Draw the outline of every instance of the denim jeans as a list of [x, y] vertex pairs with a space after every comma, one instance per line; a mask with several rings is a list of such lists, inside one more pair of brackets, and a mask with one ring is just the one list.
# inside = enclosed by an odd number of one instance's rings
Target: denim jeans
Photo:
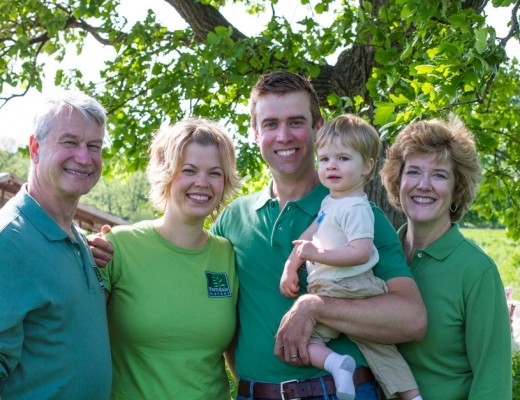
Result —
[[[379, 400], [378, 390], [376, 382], [371, 381], [359, 384], [356, 389], [356, 393], [355, 400]], [[324, 394], [326, 395], [315, 397], [306, 398], [303, 400], [338, 400], [337, 395], [328, 395]], [[256, 398], [237, 395], [236, 400], [266, 400], [264, 399]]]

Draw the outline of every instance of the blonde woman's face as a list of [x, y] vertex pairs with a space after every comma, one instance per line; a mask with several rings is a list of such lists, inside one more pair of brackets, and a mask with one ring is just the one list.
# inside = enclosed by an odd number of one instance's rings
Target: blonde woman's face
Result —
[[169, 212], [180, 213], [180, 216], [188, 220], [203, 220], [213, 212], [222, 201], [225, 183], [224, 170], [220, 162], [218, 148], [214, 145], [202, 145], [195, 143], [191, 143], [186, 146], [183, 156], [183, 161], [180, 166], [179, 171], [172, 182], [169, 199], [166, 207]]

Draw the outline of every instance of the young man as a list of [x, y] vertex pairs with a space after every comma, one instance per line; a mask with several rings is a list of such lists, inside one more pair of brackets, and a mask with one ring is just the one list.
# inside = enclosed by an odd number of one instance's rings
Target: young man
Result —
[[[314, 295], [304, 295], [296, 301], [283, 296], [278, 289], [285, 262], [292, 249], [293, 243], [316, 217], [323, 199], [329, 191], [320, 184], [314, 162], [314, 135], [323, 123], [316, 94], [309, 80], [291, 73], [277, 72], [262, 76], [253, 89], [250, 102], [252, 130], [257, 144], [272, 173], [272, 180], [266, 189], [237, 199], [226, 208], [212, 228], [214, 232], [229, 239], [235, 247], [240, 287], [239, 306], [239, 326], [235, 356], [235, 372], [241, 379], [238, 392], [240, 400], [258, 398], [300, 398], [311, 399], [336, 398], [332, 377], [322, 370], [308, 367], [307, 343], [315, 323], [320, 322], [346, 334], [381, 343], [392, 343], [420, 339], [424, 333], [426, 317], [420, 294], [407, 266], [395, 232], [380, 209], [373, 207], [375, 218], [375, 233], [374, 242], [379, 252], [380, 261], [373, 270], [376, 275], [387, 282], [388, 294], [365, 299], [353, 300], [318, 297]], [[343, 335], [328, 344], [337, 353], [353, 355], [358, 367], [353, 375], [356, 386], [356, 399], [378, 399], [375, 381], [357, 347]], [[299, 282], [306, 282], [306, 278], [302, 275]]]
[[105, 131], [106, 116], [104, 108], [96, 101], [80, 92], [64, 92], [47, 100], [35, 119], [29, 148], [31, 163], [28, 182], [0, 211], [0, 280], [2, 284], [0, 292], [0, 398], [17, 400], [48, 399], [53, 398], [83, 400], [108, 399], [111, 382], [111, 365], [103, 285], [85, 238], [73, 221], [74, 216], [80, 197], [89, 192], [99, 179], [102, 166], [101, 153]]

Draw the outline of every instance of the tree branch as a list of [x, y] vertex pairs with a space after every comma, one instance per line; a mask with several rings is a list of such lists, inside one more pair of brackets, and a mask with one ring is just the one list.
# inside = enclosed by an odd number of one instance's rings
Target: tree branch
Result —
[[169, 4], [176, 9], [179, 14], [191, 27], [194, 31], [196, 40], [200, 42], [204, 41], [209, 33], [215, 30], [216, 27], [220, 26], [232, 29], [231, 39], [235, 41], [247, 38], [247, 36], [242, 33], [226, 20], [222, 14], [214, 7], [191, 0], [164, 0]]
[[507, 36], [502, 39], [501, 40], [501, 44], [504, 48], [510, 39], [518, 34], [520, 30], [518, 18], [518, 14], [520, 6], [520, 0], [517, 0], [511, 11], [511, 26]]
[[471, 8], [475, 10], [478, 14], [481, 14], [484, 10], [488, 2], [488, 0], [464, 0], [462, 4], [462, 8], [467, 9], [467, 8]]
[[98, 42], [104, 45], [108, 45], [112, 46], [116, 43], [124, 41], [127, 36], [127, 34], [123, 32], [118, 32], [117, 38], [114, 40], [109, 40], [102, 37], [98, 32], [98, 28], [94, 27], [82, 20], [76, 20], [74, 17], [70, 16], [67, 21], [65, 29], [72, 29], [76, 28], [81, 29], [87, 32], [93, 36]]

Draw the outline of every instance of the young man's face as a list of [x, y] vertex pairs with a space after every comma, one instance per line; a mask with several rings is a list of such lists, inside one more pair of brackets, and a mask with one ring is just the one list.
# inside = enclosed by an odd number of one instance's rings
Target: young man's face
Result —
[[271, 169], [274, 176], [281, 175], [288, 177], [292, 176], [296, 177], [310, 168], [314, 169], [313, 151], [315, 130], [312, 126], [312, 117], [310, 109], [310, 102], [307, 94], [303, 91], [289, 93], [281, 95], [277, 94], [268, 94], [259, 98], [256, 105], [256, 112], [257, 122], [254, 128], [255, 140], [259, 146], [262, 156]]

